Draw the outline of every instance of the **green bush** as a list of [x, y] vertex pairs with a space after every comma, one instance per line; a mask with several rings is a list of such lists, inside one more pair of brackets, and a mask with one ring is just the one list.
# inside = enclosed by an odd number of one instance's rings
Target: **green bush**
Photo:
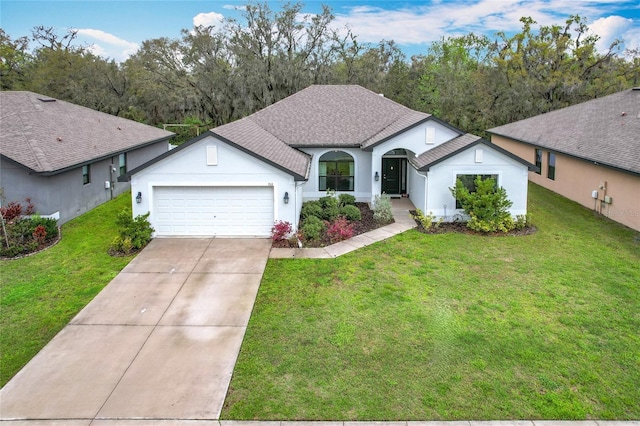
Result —
[[10, 222], [5, 222], [4, 231], [0, 239], [0, 256], [5, 257], [13, 257], [31, 253], [35, 251], [44, 243], [57, 238], [59, 234], [58, 233], [57, 221], [55, 219], [43, 218], [37, 214], [30, 217], [15, 218]]
[[58, 233], [57, 220], [49, 218], [44, 218], [38, 215], [34, 215], [30, 218], [31, 228], [31, 234], [35, 229], [35, 228], [39, 226], [43, 226], [46, 232], [46, 241], [57, 237]]
[[425, 230], [429, 230], [432, 226], [438, 228], [443, 221], [442, 217], [436, 221], [436, 216], [431, 212], [425, 215], [421, 209], [416, 209], [415, 213], [412, 214], [412, 217], [420, 223]]
[[327, 207], [322, 210], [322, 219], [326, 220], [331, 222], [337, 219], [340, 215], [340, 209], [337, 205], [335, 206], [331, 206]]
[[325, 223], [321, 219], [314, 216], [309, 216], [303, 223], [301, 227], [302, 233], [305, 239], [310, 240], [316, 240], [320, 239], [325, 229]]
[[361, 213], [359, 208], [354, 205], [346, 205], [342, 207], [341, 206], [339, 213], [340, 215], [345, 217], [347, 220], [352, 221], [357, 221], [361, 220]]
[[319, 200], [320, 204], [323, 209], [331, 208], [333, 207], [338, 208], [339, 206], [339, 200], [335, 197], [332, 195], [326, 195], [328, 196], [321, 197]]
[[316, 216], [314, 217], [322, 218], [323, 210], [320, 201], [307, 201], [303, 203], [301, 211], [301, 216], [303, 220], [304, 220], [311, 216]]
[[[111, 249], [120, 253], [127, 254], [133, 251], [142, 249], [151, 239], [154, 230], [148, 220], [150, 213], [143, 215], [138, 215], [134, 219], [129, 211], [122, 211], [118, 216], [116, 222], [120, 229], [119, 238], [112, 243]], [[131, 247], [128, 251], [118, 250], [118, 245], [123, 249], [129, 246], [129, 242]]]
[[525, 214], [527, 215], [518, 215], [516, 216], [515, 225], [515, 229], [520, 230], [531, 227], [532, 226], [531, 222], [531, 218], [530, 214]]
[[353, 205], [355, 206], [356, 200], [355, 196], [348, 194], [342, 193], [344, 194], [340, 194], [338, 198], [340, 206], [344, 206]]
[[467, 223], [468, 228], [481, 232], [508, 232], [514, 229], [515, 224], [508, 210], [512, 205], [512, 201], [508, 200], [506, 190], [502, 187], [497, 186], [495, 179], [489, 178], [483, 180], [481, 176], [477, 176], [474, 182], [476, 188], [476, 192], [470, 192], [464, 185], [460, 179], [457, 179], [455, 187], [450, 189], [451, 193], [461, 205], [467, 215], [471, 218]]
[[384, 193], [383, 194], [374, 196], [373, 209], [373, 214], [374, 218], [377, 222], [382, 224], [391, 223], [393, 220], [392, 206], [390, 196]]

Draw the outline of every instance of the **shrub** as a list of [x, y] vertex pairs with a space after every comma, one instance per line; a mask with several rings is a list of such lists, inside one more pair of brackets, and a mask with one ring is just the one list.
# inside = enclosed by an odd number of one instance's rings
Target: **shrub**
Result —
[[332, 243], [338, 242], [352, 237], [354, 232], [353, 229], [353, 224], [350, 224], [345, 217], [340, 217], [328, 226], [326, 233]]
[[339, 202], [337, 198], [336, 198], [332, 195], [328, 195], [320, 198], [319, 201], [322, 208], [325, 209], [335, 207], [335, 208], [339, 207]]
[[361, 213], [359, 208], [354, 205], [346, 205], [341, 208], [340, 209], [339, 214], [342, 216], [346, 217], [347, 220], [352, 221], [357, 221], [361, 220]]
[[433, 226], [438, 227], [442, 222], [442, 218], [437, 221], [435, 215], [431, 212], [426, 215], [420, 209], [416, 209], [415, 213], [412, 214], [412, 217], [420, 223], [425, 230], [427, 230]]
[[6, 204], [6, 206], [0, 208], [0, 212], [5, 221], [9, 222], [23, 215], [33, 215], [35, 212], [35, 205], [31, 202], [31, 198], [27, 197], [24, 201], [26, 202], [26, 206], [24, 208], [21, 203], [15, 201], [11, 201]]
[[470, 229], [482, 232], [507, 232], [514, 229], [515, 225], [513, 219], [508, 210], [512, 206], [512, 202], [508, 200], [506, 190], [502, 187], [498, 187], [493, 178], [482, 179], [480, 175], [474, 180], [476, 192], [470, 192], [464, 185], [460, 179], [457, 179], [455, 187], [450, 189], [451, 193], [461, 205], [467, 215], [471, 218], [466, 224]]
[[283, 240], [288, 239], [292, 232], [293, 228], [290, 222], [280, 220], [280, 221], [276, 222], [272, 228], [271, 232], [273, 241], [279, 241]]
[[392, 206], [390, 196], [384, 193], [383, 194], [374, 196], [373, 209], [373, 213], [374, 219], [378, 222], [383, 224], [387, 223], [391, 223], [393, 220]]
[[46, 235], [46, 239], [49, 240], [57, 237], [58, 233], [57, 220], [50, 218], [44, 218], [38, 215], [34, 215], [28, 220], [30, 221], [31, 231], [32, 232], [39, 226], [45, 227]]
[[340, 214], [340, 209], [336, 204], [335, 206], [331, 206], [327, 207], [322, 210], [322, 219], [326, 220], [330, 222], [335, 221], [333, 220], [337, 219]]
[[520, 230], [531, 227], [531, 218], [530, 214], [525, 214], [527, 215], [517, 215], [515, 221], [515, 229]]
[[322, 212], [323, 210], [320, 201], [307, 201], [303, 203], [301, 211], [301, 216], [303, 220], [311, 216], [316, 216], [314, 217], [322, 218]]
[[133, 247], [131, 239], [127, 237], [118, 236], [114, 238], [114, 239], [111, 245], [111, 250], [121, 254], [129, 254], [133, 252]]
[[43, 225], [37, 225], [32, 233], [33, 240], [37, 242], [39, 244], [43, 244], [47, 235], [47, 231]]
[[2, 216], [6, 222], [10, 222], [16, 218], [20, 217], [22, 214], [22, 206], [20, 203], [13, 201], [9, 201], [5, 207], [0, 208], [0, 212]]
[[131, 244], [131, 249], [128, 251], [122, 251], [117, 248], [117, 244], [112, 244], [111, 249], [121, 253], [127, 254], [134, 250], [139, 250], [148, 244], [152, 237], [152, 234], [154, 230], [148, 220], [150, 213], [143, 215], [138, 215], [134, 219], [129, 211], [124, 211], [119, 213], [117, 218], [116, 223], [120, 228], [120, 240], [113, 242], [128, 246], [127, 238]]
[[320, 239], [325, 228], [325, 224], [321, 219], [314, 216], [309, 216], [303, 223], [301, 227], [302, 233], [305, 239], [310, 240], [316, 240]]
[[345, 193], [341, 194], [338, 196], [340, 206], [344, 206], [353, 205], [355, 206], [356, 200], [355, 196], [354, 196], [350, 194], [343, 194]]

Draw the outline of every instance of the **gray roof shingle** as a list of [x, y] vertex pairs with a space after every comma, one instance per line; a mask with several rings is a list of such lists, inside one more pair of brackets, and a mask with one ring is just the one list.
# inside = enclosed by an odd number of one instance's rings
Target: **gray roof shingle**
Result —
[[253, 155], [263, 158], [273, 165], [292, 172], [300, 178], [307, 178], [310, 156], [298, 150], [287, 145], [251, 120], [238, 120], [238, 121], [215, 128], [211, 132], [223, 138]]
[[243, 119], [252, 121], [285, 143], [293, 147], [352, 146], [362, 147], [366, 144], [371, 144], [430, 116], [429, 114], [417, 112], [362, 87], [355, 85], [313, 85]]
[[507, 156], [527, 166], [529, 170], [535, 171], [539, 170], [536, 166], [509, 152], [499, 146], [493, 144], [478, 136], [467, 133], [439, 145], [429, 150], [414, 158], [409, 158], [409, 160], [415, 168], [421, 171], [427, 171], [433, 166], [475, 145], [482, 144]]
[[147, 125], [34, 93], [23, 91], [0, 91], [0, 154], [36, 172], [43, 173], [54, 172], [128, 150], [171, 137], [173, 133]]
[[419, 170], [428, 170], [430, 166], [435, 164], [478, 142], [482, 141], [481, 137], [468, 133], [436, 146], [409, 161]]
[[489, 129], [490, 133], [587, 160], [634, 173], [640, 175], [640, 89], [630, 89], [624, 91], [509, 124]]

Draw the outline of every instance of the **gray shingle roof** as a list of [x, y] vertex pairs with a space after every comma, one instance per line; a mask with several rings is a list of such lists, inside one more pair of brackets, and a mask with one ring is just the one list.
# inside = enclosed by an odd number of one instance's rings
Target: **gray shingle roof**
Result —
[[634, 173], [640, 175], [640, 91], [630, 89], [569, 107], [490, 129], [490, 133], [510, 138], [529, 144]]
[[329, 146], [333, 147], [346, 146], [355, 146], [362, 147], [366, 144], [371, 144], [430, 116], [410, 109], [360, 86], [354, 85], [313, 85], [242, 120], [250, 120], [288, 145], [296, 147]]
[[435, 164], [478, 142], [482, 141], [481, 137], [468, 133], [467, 133], [437, 146], [423, 153], [417, 157], [409, 160], [418, 170], [428, 170], [430, 166]]
[[487, 141], [480, 137], [469, 133], [467, 133], [437, 146], [429, 150], [414, 158], [409, 158], [409, 160], [414, 167], [421, 171], [427, 171], [433, 166], [475, 145], [482, 144], [503, 154], [527, 166], [529, 170], [535, 171], [539, 170], [536, 166], [511, 153], [500, 147]]
[[223, 138], [250, 153], [266, 160], [270, 163], [281, 168], [291, 171], [300, 178], [307, 178], [310, 156], [298, 150], [287, 145], [251, 120], [240, 120], [233, 123], [220, 126], [212, 130], [213, 133]]
[[22, 91], [0, 92], [0, 154], [39, 173], [53, 172], [125, 151], [170, 137], [173, 133], [133, 121], [34, 93]]

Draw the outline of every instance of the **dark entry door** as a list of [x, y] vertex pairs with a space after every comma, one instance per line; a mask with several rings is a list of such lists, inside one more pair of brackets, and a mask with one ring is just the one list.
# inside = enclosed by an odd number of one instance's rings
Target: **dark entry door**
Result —
[[382, 158], [382, 192], [389, 194], [401, 194], [401, 166], [400, 168], [401, 158]]

